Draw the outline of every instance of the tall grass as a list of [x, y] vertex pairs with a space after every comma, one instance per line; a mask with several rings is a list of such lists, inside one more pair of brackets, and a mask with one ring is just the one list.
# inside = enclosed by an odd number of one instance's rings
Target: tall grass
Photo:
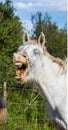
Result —
[[34, 92], [32, 91], [28, 92], [27, 89], [23, 89], [23, 92], [20, 88], [20, 92], [18, 89], [17, 91], [12, 89], [13, 90], [8, 90], [7, 106], [8, 115], [7, 116], [7, 122], [1, 126], [0, 125], [0, 130], [53, 130], [53, 126], [50, 121], [47, 115], [45, 108], [45, 102], [44, 98], [40, 95], [38, 95], [37, 99], [36, 99], [31, 103], [32, 100], [36, 97], [37, 93], [38, 92]]

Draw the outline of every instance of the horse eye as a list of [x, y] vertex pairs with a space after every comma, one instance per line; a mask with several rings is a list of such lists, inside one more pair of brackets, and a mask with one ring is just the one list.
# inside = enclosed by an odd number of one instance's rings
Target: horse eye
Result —
[[40, 53], [39, 49], [34, 49], [34, 53], [37, 54], [41, 55], [40, 54]]

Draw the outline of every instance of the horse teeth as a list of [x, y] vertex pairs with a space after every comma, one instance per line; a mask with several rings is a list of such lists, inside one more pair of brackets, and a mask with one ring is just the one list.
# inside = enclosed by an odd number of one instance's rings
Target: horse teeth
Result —
[[19, 68], [23, 66], [21, 65], [20, 65]]
[[14, 67], [17, 69], [19, 69], [23, 66], [21, 65], [17, 66]]

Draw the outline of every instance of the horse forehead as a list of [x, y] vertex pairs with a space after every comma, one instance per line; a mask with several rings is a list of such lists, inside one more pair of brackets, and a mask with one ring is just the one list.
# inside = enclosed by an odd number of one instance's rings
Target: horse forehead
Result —
[[30, 52], [31, 54], [34, 49], [39, 49], [39, 50], [42, 54], [43, 52], [42, 48], [37, 45], [23, 45], [19, 47], [18, 50], [18, 51], [22, 52], [26, 52], [30, 54]]
[[43, 53], [43, 52], [42, 48], [37, 45], [25, 45], [24, 47], [24, 51], [30, 51], [30, 52], [35, 49], [39, 49], [39, 51]]
[[27, 50], [32, 50], [37, 46], [31, 45], [26, 45], [23, 47], [25, 48], [23, 49], [29, 51]]

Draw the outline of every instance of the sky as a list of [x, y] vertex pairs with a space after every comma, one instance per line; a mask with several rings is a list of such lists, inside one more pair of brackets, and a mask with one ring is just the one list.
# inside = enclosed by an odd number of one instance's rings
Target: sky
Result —
[[[66, 22], [67, 24], [67, 0], [11, 0], [13, 4], [13, 5], [15, 8], [15, 13], [20, 19], [20, 20], [23, 24], [25, 28], [25, 31], [31, 32], [31, 30], [33, 26], [31, 22], [31, 15], [32, 15], [40, 11], [40, 13], [41, 11], [43, 15], [47, 12], [51, 18], [52, 23], [53, 22], [57, 22], [55, 23], [57, 24], [59, 28], [63, 28], [65, 24]], [[0, 0], [1, 3], [1, 1], [3, 2], [6, 0]]]

